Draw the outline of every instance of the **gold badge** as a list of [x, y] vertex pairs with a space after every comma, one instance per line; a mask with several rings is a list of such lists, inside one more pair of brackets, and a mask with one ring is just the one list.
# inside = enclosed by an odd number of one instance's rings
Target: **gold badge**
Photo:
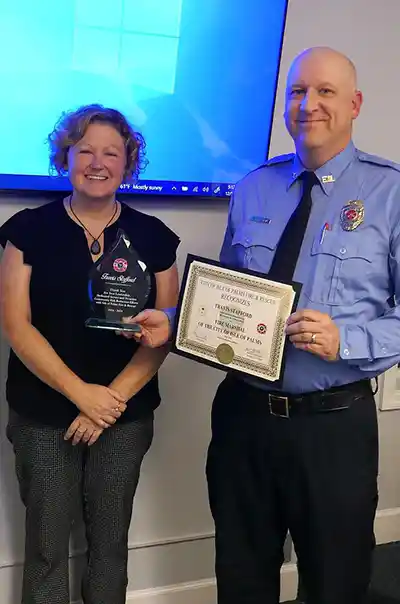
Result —
[[232, 347], [228, 344], [224, 343], [219, 345], [216, 350], [216, 355], [219, 362], [223, 364], [228, 365], [233, 361], [234, 355], [234, 351]]
[[343, 230], [348, 231], [352, 231], [356, 229], [359, 225], [363, 223], [364, 219], [365, 211], [363, 202], [359, 200], [354, 200], [348, 202], [342, 209], [340, 215], [340, 222]]

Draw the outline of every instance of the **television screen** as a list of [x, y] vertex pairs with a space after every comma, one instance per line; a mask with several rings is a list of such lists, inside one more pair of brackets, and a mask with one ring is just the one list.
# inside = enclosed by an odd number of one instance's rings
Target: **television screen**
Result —
[[239, 178], [265, 160], [268, 150], [287, 5], [287, 0], [84, 0], [39, 0], [14, 0], [10, 2], [0, 1], [0, 70], [1, 86], [0, 105], [2, 144], [0, 150], [0, 190], [66, 190], [70, 188], [68, 179], [50, 176], [46, 138], [62, 113], [85, 104], [98, 103], [121, 110], [144, 136], [147, 143], [148, 166], [138, 181], [123, 184], [120, 190], [126, 193], [173, 195], [229, 196]]

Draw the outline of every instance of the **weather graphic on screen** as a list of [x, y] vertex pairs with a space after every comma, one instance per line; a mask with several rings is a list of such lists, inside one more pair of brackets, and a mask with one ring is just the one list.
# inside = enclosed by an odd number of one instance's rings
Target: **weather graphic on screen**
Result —
[[264, 162], [268, 150], [284, 26], [287, 0], [248, 0], [245, 4], [228, 0], [69, 0], [63, 2], [20, 0], [5, 2], [0, 0], [0, 73], [2, 88], [0, 103], [2, 144], [0, 148], [0, 189], [68, 190], [68, 179], [50, 177], [46, 139], [61, 114], [85, 104], [97, 103], [120, 110], [146, 139], [148, 166], [138, 181], [125, 183], [121, 189], [128, 193], [221, 196], [230, 195], [235, 183], [246, 173]]

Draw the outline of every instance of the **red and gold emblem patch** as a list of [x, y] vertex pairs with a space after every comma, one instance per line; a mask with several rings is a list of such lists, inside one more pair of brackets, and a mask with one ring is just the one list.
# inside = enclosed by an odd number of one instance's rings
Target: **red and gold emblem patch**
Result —
[[340, 216], [340, 222], [343, 230], [348, 231], [352, 231], [356, 229], [364, 220], [365, 211], [363, 202], [359, 200], [350, 201], [342, 208]]

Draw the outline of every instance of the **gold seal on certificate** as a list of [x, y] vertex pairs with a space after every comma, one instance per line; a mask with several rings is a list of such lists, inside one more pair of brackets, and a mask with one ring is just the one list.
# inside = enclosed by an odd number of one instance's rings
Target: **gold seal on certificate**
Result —
[[234, 357], [234, 349], [228, 344], [221, 344], [217, 347], [216, 352], [216, 356], [218, 360], [219, 361], [223, 364], [228, 365], [233, 361]]
[[232, 369], [265, 380], [277, 382], [281, 379], [285, 344], [285, 324], [292, 311], [298, 295], [299, 286], [295, 284], [285, 284], [269, 281], [266, 276], [247, 271], [229, 269], [212, 260], [189, 255], [187, 261], [181, 289], [174, 344], [174, 352], [222, 369]]

